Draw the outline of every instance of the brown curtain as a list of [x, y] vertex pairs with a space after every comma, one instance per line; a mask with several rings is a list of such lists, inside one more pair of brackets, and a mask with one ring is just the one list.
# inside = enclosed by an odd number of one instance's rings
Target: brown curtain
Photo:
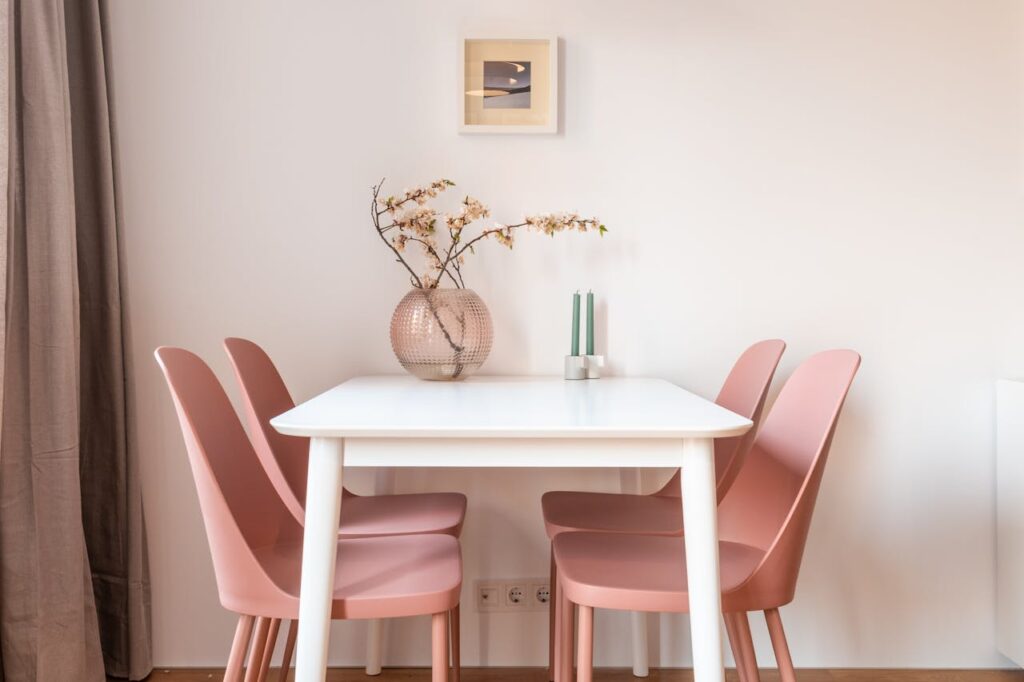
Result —
[[71, 103], [79, 284], [81, 383], [81, 477], [85, 538], [91, 565], [106, 674], [139, 681], [152, 670], [149, 578], [133, 416], [127, 332], [119, 239], [120, 228], [110, 84], [108, 76], [107, 1], [65, 0]]
[[148, 581], [143, 520], [132, 429], [118, 235], [118, 206], [104, 34], [105, 4], [94, 0], [9, 0], [9, 124], [5, 323], [0, 434], [0, 665], [6, 681], [104, 680], [104, 674], [141, 680], [151, 669]]

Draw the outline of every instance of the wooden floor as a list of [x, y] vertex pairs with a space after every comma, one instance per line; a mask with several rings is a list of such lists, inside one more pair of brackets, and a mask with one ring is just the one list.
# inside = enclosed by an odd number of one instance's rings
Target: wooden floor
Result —
[[[1024, 671], [970, 670], [802, 669], [797, 672], [798, 682], [1024, 682]], [[404, 669], [385, 669], [381, 676], [367, 677], [361, 669], [344, 668], [328, 670], [327, 682], [430, 682], [430, 671], [424, 668]], [[547, 682], [546, 670], [538, 668], [465, 668], [462, 677], [463, 682]], [[173, 669], [155, 671], [146, 682], [209, 682], [222, 680], [223, 669]], [[652, 670], [647, 682], [688, 682], [693, 679], [691, 670]], [[595, 682], [633, 682], [637, 680], [628, 669], [597, 669], [595, 673]], [[761, 682], [779, 682], [776, 670], [766, 669], [761, 672]], [[726, 682], [738, 682], [735, 671], [730, 669], [726, 674]], [[269, 682], [278, 682], [278, 673], [275, 669], [268, 677]]]

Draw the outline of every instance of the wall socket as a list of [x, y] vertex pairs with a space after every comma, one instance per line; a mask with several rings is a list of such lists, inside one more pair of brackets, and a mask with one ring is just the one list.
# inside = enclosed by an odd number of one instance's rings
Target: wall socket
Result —
[[476, 610], [480, 612], [514, 612], [547, 611], [550, 603], [550, 588], [548, 578], [510, 578], [508, 579], [482, 579], [474, 582]]

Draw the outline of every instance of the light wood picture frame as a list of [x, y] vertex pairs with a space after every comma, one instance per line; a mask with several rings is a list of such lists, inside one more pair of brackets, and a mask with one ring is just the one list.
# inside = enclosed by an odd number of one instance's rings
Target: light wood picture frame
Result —
[[558, 131], [559, 88], [558, 67], [558, 38], [554, 36], [533, 37], [519, 36], [498, 38], [464, 34], [459, 37], [458, 81], [458, 129], [460, 133], [483, 133], [487, 134], [532, 133], [550, 134]]

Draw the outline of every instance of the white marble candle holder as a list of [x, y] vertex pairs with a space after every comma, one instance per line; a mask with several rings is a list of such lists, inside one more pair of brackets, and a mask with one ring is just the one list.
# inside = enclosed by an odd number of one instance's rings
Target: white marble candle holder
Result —
[[565, 355], [564, 376], [565, 380], [582, 380], [587, 378], [587, 370], [585, 356], [579, 356]]
[[605, 360], [603, 355], [583, 355], [577, 356], [570, 355], [565, 356], [564, 379], [569, 380], [600, 379]]

